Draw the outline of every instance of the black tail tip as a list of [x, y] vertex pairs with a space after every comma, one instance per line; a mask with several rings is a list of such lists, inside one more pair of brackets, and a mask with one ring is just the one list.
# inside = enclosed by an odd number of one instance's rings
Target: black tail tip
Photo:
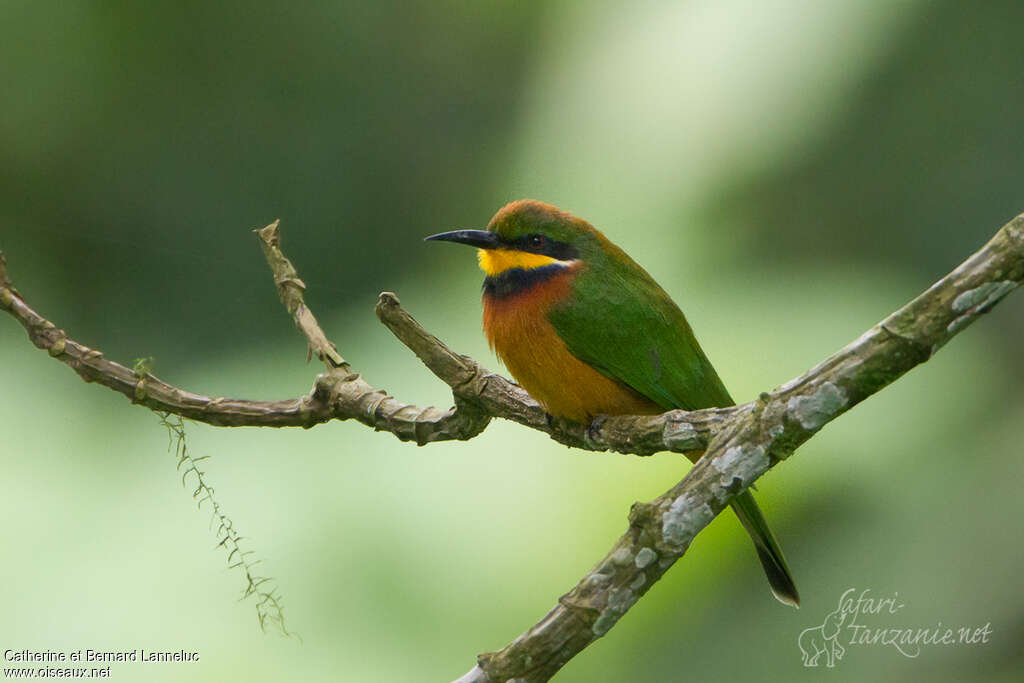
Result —
[[772, 591], [775, 598], [780, 602], [786, 605], [799, 609], [800, 605], [800, 598], [796, 587], [791, 583], [784, 589], [772, 584]]
[[757, 553], [768, 579], [774, 597], [781, 603], [796, 608], [800, 607], [800, 599], [798, 591], [783, 558], [776, 555], [756, 544]]

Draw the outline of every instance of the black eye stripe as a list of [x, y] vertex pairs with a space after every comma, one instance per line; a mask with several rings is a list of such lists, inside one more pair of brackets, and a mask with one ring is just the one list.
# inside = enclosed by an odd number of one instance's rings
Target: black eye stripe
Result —
[[578, 250], [573, 246], [567, 243], [554, 240], [540, 234], [528, 234], [512, 240], [509, 246], [517, 250], [549, 256], [561, 260], [570, 260], [578, 257]]

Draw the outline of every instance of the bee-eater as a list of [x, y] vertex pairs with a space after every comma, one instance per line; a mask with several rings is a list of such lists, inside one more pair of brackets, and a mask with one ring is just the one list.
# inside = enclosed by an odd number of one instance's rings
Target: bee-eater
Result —
[[[479, 267], [486, 273], [483, 286], [483, 329], [490, 345], [519, 384], [553, 416], [586, 423], [597, 415], [655, 414], [674, 409], [693, 410], [734, 405], [732, 399], [698, 343], [682, 311], [644, 269], [587, 222], [544, 202], [523, 199], [506, 205], [495, 214], [485, 230], [454, 230], [425, 238], [477, 246]], [[749, 490], [733, 499], [732, 507], [752, 539], [776, 599], [797, 607], [800, 598], [781, 550]], [[700, 453], [689, 454], [695, 462]]]

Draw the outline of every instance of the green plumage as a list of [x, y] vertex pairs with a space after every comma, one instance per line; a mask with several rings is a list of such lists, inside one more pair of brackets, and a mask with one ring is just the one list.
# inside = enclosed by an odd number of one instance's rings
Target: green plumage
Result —
[[658, 404], [664, 410], [679, 408], [690, 410], [731, 405], [733, 402], [713, 367], [701, 349], [683, 313], [647, 272], [618, 248], [599, 259], [587, 259], [587, 266], [573, 279], [571, 296], [551, 309], [548, 318], [572, 354], [606, 375], [627, 385]]
[[[607, 376], [629, 386], [666, 410], [678, 408], [688, 410], [727, 406], [735, 404], [717, 373], [699, 345], [683, 313], [647, 272], [610, 241], [599, 253], [586, 260], [587, 266], [573, 281], [571, 295], [550, 310], [548, 318], [572, 354]], [[750, 492], [745, 491], [734, 499], [732, 507], [752, 539], [773, 591], [779, 601], [799, 606], [799, 596], [781, 549]]]
[[[732, 399], [698, 343], [683, 313], [647, 272], [588, 223], [541, 201], [521, 200], [503, 207], [490, 222], [487, 231], [467, 230], [449, 232], [427, 238], [471, 244], [490, 253], [540, 255], [549, 259], [530, 258], [538, 264], [532, 270], [513, 265], [503, 272], [488, 272], [484, 295], [506, 301], [501, 310], [524, 330], [539, 331], [549, 324], [568, 351], [560, 368], [580, 361], [615, 383], [601, 382], [616, 389], [621, 400], [617, 403], [598, 402], [596, 389], [583, 394], [586, 402], [577, 413], [594, 416], [596, 404], [619, 413], [649, 407], [637, 394], [651, 402], [649, 411], [679, 409], [692, 410], [733, 405]], [[785, 604], [799, 605], [799, 597], [781, 550], [749, 490], [733, 499], [732, 507], [752, 539], [775, 596]], [[538, 315], [545, 320], [520, 320], [515, 301], [526, 301], [560, 273], [572, 274], [568, 290]], [[558, 372], [529, 372], [520, 380], [528, 390], [543, 392], [555, 406], [550, 396], [569, 395]], [[530, 332], [523, 357], [542, 367], [538, 359], [555, 353], [532, 345], [545, 339], [543, 334]], [[521, 349], [505, 349], [506, 356]], [[519, 304], [524, 317], [528, 307]], [[514, 257], [501, 262], [517, 263]]]

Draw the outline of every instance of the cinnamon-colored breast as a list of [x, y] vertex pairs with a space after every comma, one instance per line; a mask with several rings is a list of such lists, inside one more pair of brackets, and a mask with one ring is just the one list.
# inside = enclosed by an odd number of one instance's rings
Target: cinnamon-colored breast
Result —
[[562, 272], [521, 292], [503, 297], [484, 296], [484, 331], [491, 346], [517, 382], [553, 416], [584, 422], [599, 414], [656, 414], [663, 411], [659, 406], [631, 388], [607, 377], [571, 354], [547, 318], [547, 312], [554, 303], [569, 295], [570, 283], [576, 268], [567, 268]]

